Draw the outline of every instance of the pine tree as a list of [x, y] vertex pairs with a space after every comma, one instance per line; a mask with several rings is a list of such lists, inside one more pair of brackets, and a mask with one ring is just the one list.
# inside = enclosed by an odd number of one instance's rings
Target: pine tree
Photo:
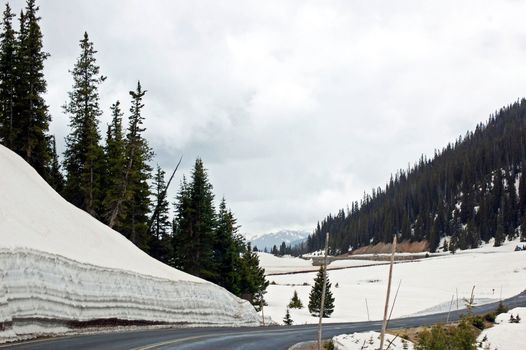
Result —
[[[127, 188], [125, 180], [126, 175], [126, 141], [123, 134], [122, 120], [123, 116], [119, 100], [111, 106], [112, 121], [108, 128], [104, 150], [105, 156], [104, 196], [103, 205], [103, 220], [108, 224], [110, 223], [112, 216], [116, 208], [120, 207], [122, 203], [130, 199], [130, 194]], [[126, 214], [124, 210], [119, 210], [113, 218], [112, 227], [118, 231], [122, 230]]]
[[14, 113], [13, 109], [15, 101], [16, 71], [15, 72], [16, 52], [16, 48], [17, 44], [15, 31], [12, 26], [12, 20], [14, 16], [8, 3], [6, 3], [6, 7], [3, 14], [2, 29], [0, 36], [0, 142], [9, 148], [13, 147], [14, 136], [13, 124]]
[[212, 190], [213, 188], [208, 179], [208, 176], [202, 160], [198, 158], [195, 163], [192, 173], [191, 182], [187, 185], [183, 183], [178, 198], [176, 224], [177, 230], [175, 242], [175, 253], [179, 268], [186, 272], [203, 278], [209, 280], [213, 280], [217, 279], [217, 267], [214, 261], [214, 253], [213, 249], [216, 243], [215, 235], [216, 221], [216, 216], [213, 202], [214, 198]]
[[440, 235], [438, 231], [438, 222], [435, 220], [433, 223], [431, 231], [429, 235], [428, 242], [429, 240], [429, 251], [433, 253], [433, 252], [437, 252], [436, 251], [439, 246], [440, 242]]
[[158, 164], [153, 180], [153, 206], [157, 209], [155, 218], [153, 219], [151, 243], [150, 246], [150, 255], [155, 258], [169, 264], [173, 254], [171, 243], [171, 234], [170, 230], [172, 225], [169, 218], [169, 205], [166, 193], [165, 173]]
[[245, 249], [241, 259], [241, 267], [240, 272], [241, 276], [240, 289], [240, 294], [243, 299], [247, 300], [260, 312], [260, 305], [266, 305], [264, 298], [264, 295], [269, 284], [265, 277], [265, 270], [259, 264], [259, 258], [256, 252], [252, 252], [250, 242]]
[[65, 181], [60, 169], [60, 164], [56, 150], [56, 145], [55, 138], [56, 137], [52, 136], [50, 141], [51, 147], [51, 161], [49, 173], [49, 178], [48, 182], [53, 189], [60, 194], [63, 193]]
[[[324, 267], [321, 266], [314, 281], [314, 284], [311, 290], [309, 297], [309, 301], [308, 308], [311, 315], [316, 316], [320, 315], [321, 300], [323, 284]], [[326, 292], [325, 297], [323, 317], [326, 318], [330, 317], [334, 310], [334, 298], [331, 291], [331, 284], [327, 275], [326, 282]]]
[[284, 324], [287, 325], [291, 325], [293, 324], [293, 320], [292, 320], [290, 315], [289, 308], [287, 307], [285, 316], [283, 320]]
[[526, 215], [524, 215], [522, 224], [521, 225], [521, 232], [520, 241], [522, 242], [526, 242]]
[[12, 117], [10, 117], [10, 127], [11, 149], [21, 156], [45, 179], [49, 179], [50, 146], [47, 134], [51, 118], [48, 112], [48, 108], [43, 97], [47, 89], [44, 74], [44, 61], [48, 58], [49, 54], [43, 51], [42, 34], [39, 23], [40, 19], [37, 14], [39, 9], [34, 0], [27, 0], [25, 11], [20, 14], [20, 27], [17, 40], [17, 44], [14, 70], [16, 74], [13, 89], [15, 97], [14, 101], [7, 101], [12, 107]]
[[241, 279], [239, 273], [241, 263], [240, 258], [240, 254], [242, 250], [242, 243], [240, 244], [239, 239], [236, 239], [238, 230], [237, 222], [232, 212], [227, 209], [225, 197], [220, 204], [217, 219], [216, 235], [214, 249], [214, 262], [218, 269], [216, 283], [222, 286], [234, 294], [240, 295], [240, 285]]
[[68, 92], [69, 100], [63, 107], [66, 114], [69, 114], [71, 132], [66, 139], [66, 147], [64, 164], [66, 172], [65, 196], [71, 203], [95, 216], [101, 211], [101, 204], [102, 194], [100, 186], [103, 163], [103, 150], [99, 144], [100, 138], [98, 127], [98, 118], [102, 113], [99, 106], [99, 97], [98, 88], [104, 77], [100, 76], [95, 57], [96, 52], [86, 32], [83, 37], [80, 41], [81, 53], [71, 73], [74, 81], [72, 91]]
[[495, 235], [494, 243], [494, 247], [497, 247], [501, 246], [505, 239], [505, 235], [503, 221], [503, 215], [499, 213], [497, 219], [497, 227]]
[[125, 204], [125, 209], [126, 215], [121, 234], [122, 233], [141, 249], [147, 252], [149, 251], [148, 218], [150, 210], [150, 189], [147, 181], [151, 178], [151, 168], [148, 163], [154, 155], [143, 135], [145, 129], [143, 126], [144, 117], [141, 112], [144, 106], [142, 101], [146, 91], [142, 89], [140, 82], [138, 82], [136, 90], [129, 93], [132, 98], [129, 121], [128, 131], [126, 137], [126, 157], [127, 163], [124, 179], [126, 183], [126, 192], [129, 192], [129, 199]]
[[297, 291], [295, 290], [290, 302], [288, 306], [290, 308], [295, 308], [299, 309], [303, 308], [303, 305], [301, 301], [298, 296]]

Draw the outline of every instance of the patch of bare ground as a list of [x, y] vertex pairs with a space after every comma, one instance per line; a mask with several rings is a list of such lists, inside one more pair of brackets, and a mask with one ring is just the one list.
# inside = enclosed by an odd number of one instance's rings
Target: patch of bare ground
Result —
[[[421, 241], [415, 242], [408, 241], [404, 241], [397, 243], [396, 252], [401, 253], [422, 253], [428, 251], [428, 242], [425, 240]], [[386, 254], [391, 253], [392, 247], [392, 243], [378, 243], [378, 244], [361, 247], [354, 250], [349, 255], [372, 254]]]

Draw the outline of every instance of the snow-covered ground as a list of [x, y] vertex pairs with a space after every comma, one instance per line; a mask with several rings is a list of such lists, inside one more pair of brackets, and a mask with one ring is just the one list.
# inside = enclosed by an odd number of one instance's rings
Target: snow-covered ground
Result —
[[[478, 350], [514, 350], [526, 348], [526, 308], [521, 307], [510, 310], [508, 313], [499, 314], [496, 318], [496, 323], [494, 327], [484, 330], [477, 339]], [[518, 323], [511, 323], [509, 322], [511, 314], [515, 317], [520, 314], [521, 321]]]
[[0, 341], [26, 334], [64, 332], [67, 321], [81, 321], [112, 318], [161, 322], [208, 325], [259, 325], [259, 317], [250, 304], [236, 297], [222, 288], [198, 278], [172, 268], [150, 257], [118, 233], [67, 202], [47, 185], [30, 166], [14, 153], [0, 145], [0, 331]]
[[[318, 271], [320, 266], [313, 266], [312, 259], [305, 259], [294, 257], [287, 255], [280, 257], [275, 256], [269, 253], [259, 252], [258, 254], [261, 266], [265, 268], [265, 272], [268, 276], [276, 274], [295, 272], [301, 272]], [[341, 260], [335, 260], [328, 265], [328, 270], [349, 267], [365, 266], [379, 264], [385, 264], [386, 262], [382, 261], [351, 259], [343, 259]], [[269, 280], [273, 280], [270, 276]]]
[[[334, 344], [335, 350], [377, 350], [380, 346], [380, 338], [379, 340], [380, 333], [372, 331], [368, 332], [338, 335], [332, 338]], [[413, 350], [413, 343], [394, 336], [390, 334], [386, 334], [384, 341], [384, 349], [388, 344], [390, 350]]]
[[[457, 293], [459, 309], [465, 307], [463, 299], [470, 297], [472, 287], [475, 286], [475, 296], [479, 302], [488, 302], [515, 295], [526, 289], [526, 252], [514, 252], [516, 242], [506, 242], [504, 246], [495, 249], [490, 243], [479, 249], [457, 252], [456, 254], [442, 255], [417, 261], [398, 264], [394, 265], [392, 299], [401, 280], [401, 285], [392, 317], [400, 317], [425, 311], [430, 312], [447, 311], [452, 303], [452, 310], [457, 308]], [[332, 291], [335, 298], [335, 310], [331, 318], [326, 318], [323, 322], [338, 322], [372, 320], [382, 319], [388, 273], [388, 265], [366, 267], [329, 271], [328, 275], [332, 285]], [[277, 322], [282, 322], [286, 309], [295, 289], [303, 303], [304, 309], [290, 309], [294, 324], [317, 323], [317, 318], [311, 316], [307, 310], [308, 298], [316, 272], [268, 276], [268, 280], [275, 283], [270, 285], [265, 296], [269, 306], [265, 308], [265, 315], [269, 315]]]

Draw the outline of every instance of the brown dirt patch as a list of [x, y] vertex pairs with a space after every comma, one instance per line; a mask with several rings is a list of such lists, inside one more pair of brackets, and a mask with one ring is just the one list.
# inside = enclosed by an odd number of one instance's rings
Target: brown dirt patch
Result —
[[[396, 252], [403, 253], [420, 253], [424, 252], [428, 250], [428, 242], [425, 240], [417, 242], [404, 241], [397, 244]], [[379, 243], [374, 245], [370, 245], [356, 249], [351, 252], [351, 255], [368, 254], [384, 254], [391, 253], [392, 247], [392, 243]]]

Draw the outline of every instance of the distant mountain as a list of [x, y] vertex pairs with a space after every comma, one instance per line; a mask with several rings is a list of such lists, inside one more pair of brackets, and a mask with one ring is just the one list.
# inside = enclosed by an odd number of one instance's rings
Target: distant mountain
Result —
[[257, 246], [259, 250], [264, 250], [265, 246], [269, 251], [275, 244], [278, 248], [283, 241], [288, 245], [293, 246], [302, 242], [307, 238], [310, 232], [306, 231], [292, 230], [281, 230], [281, 231], [259, 235], [256, 236], [251, 239], [250, 240], [252, 247]]

